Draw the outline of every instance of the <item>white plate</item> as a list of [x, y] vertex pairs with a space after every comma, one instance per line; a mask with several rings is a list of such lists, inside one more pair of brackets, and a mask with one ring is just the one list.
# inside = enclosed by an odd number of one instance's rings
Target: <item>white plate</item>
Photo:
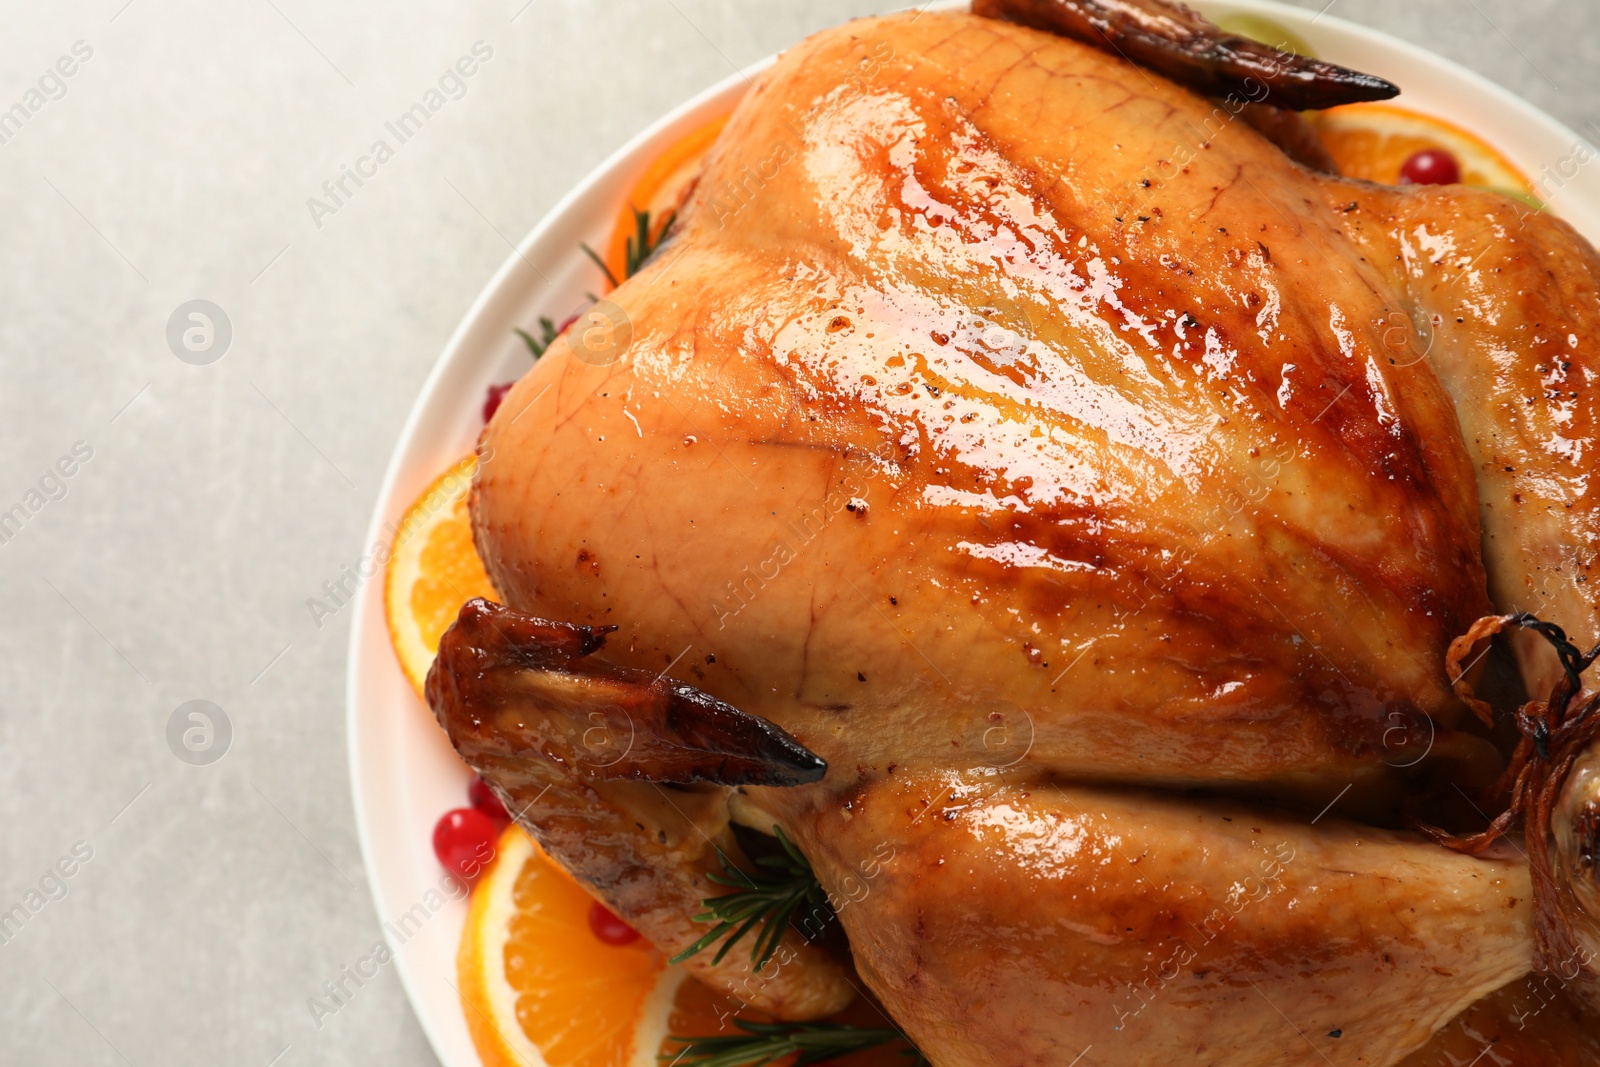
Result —
[[[466, 907], [458, 901], [430, 911], [442, 872], [431, 851], [431, 829], [443, 811], [464, 805], [469, 773], [400, 672], [390, 646], [383, 615], [381, 579], [376, 577], [361, 589], [351, 640], [348, 677], [348, 723], [352, 786], [364, 861], [404, 986], [434, 1048], [445, 1067], [478, 1067], [456, 994], [454, 958]], [[498, 271], [456, 331], [411, 413], [387, 472], [366, 545], [384, 544], [409, 503], [443, 468], [470, 450], [481, 427], [480, 409], [487, 385], [512, 379], [528, 367], [527, 353], [512, 327], [530, 327], [540, 314], [563, 318], [595, 284], [595, 268], [579, 251], [580, 241], [601, 248], [628, 188], [663, 148], [710, 118], [728, 111], [747, 88], [746, 78], [771, 64], [770, 58], [722, 82], [669, 114], [612, 156], [553, 209]], [[1454, 122], [1494, 144], [1535, 181], [1548, 172], [1559, 176], [1583, 141], [1560, 124], [1483, 78], [1413, 46], [1365, 28], [1263, 0], [1220, 0], [1196, 5], [1210, 16], [1242, 11], [1270, 17], [1296, 33], [1324, 58], [1385, 77], [1404, 87], [1404, 105]], [[1600, 234], [1600, 168], [1584, 167], [1571, 178], [1546, 180], [1545, 198], [1593, 242]]]

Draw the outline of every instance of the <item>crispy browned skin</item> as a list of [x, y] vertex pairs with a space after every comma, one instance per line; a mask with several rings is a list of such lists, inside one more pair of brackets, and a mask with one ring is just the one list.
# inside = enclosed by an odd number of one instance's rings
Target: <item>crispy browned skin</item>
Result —
[[[1448, 642], [1509, 597], [1530, 596], [1587, 646], [1597, 638], [1591, 570], [1600, 532], [1591, 477], [1600, 386], [1595, 254], [1568, 229], [1489, 195], [1453, 188], [1384, 189], [1311, 174], [1217, 105], [1096, 50], [995, 20], [932, 12], [851, 23], [797, 46], [755, 85], [726, 129], [669, 248], [611, 296], [632, 321], [632, 346], [612, 363], [581, 361], [563, 339], [512, 392], [487, 430], [472, 510], [480, 553], [510, 607], [585, 626], [622, 626], [603, 654], [616, 665], [671, 676], [781, 729], [830, 766], [816, 785], [707, 787], [695, 823], [709, 839], [728, 838], [728, 810], [758, 829], [783, 824], [841, 898], [872, 871], [867, 897], [843, 910], [859, 969], [937, 1066], [1066, 1064], [1093, 1042], [1087, 1063], [1393, 1064], [1475, 997], [1518, 977], [1532, 959], [1522, 861], [1460, 857], [1416, 838], [1341, 825], [1338, 812], [1380, 811], [1429, 763], [1478, 753], [1443, 667]], [[1304, 815], [1254, 817], [1306, 859], [1213, 946], [1220, 964], [1107, 1036], [1119, 983], [1168, 959], [1170, 924], [1225, 902], [1255, 846], [1218, 800], [1123, 794], [1122, 789], [1211, 789], [1296, 800]], [[640, 850], [625, 916], [653, 913], [652, 887], [679, 906], [709, 856], [652, 849], [620, 792], [603, 798], [609, 836], [586, 840], [579, 794], [540, 839], [574, 867], [617, 846]], [[534, 781], [540, 737], [524, 736], [522, 754], [485, 765], [487, 777]]]

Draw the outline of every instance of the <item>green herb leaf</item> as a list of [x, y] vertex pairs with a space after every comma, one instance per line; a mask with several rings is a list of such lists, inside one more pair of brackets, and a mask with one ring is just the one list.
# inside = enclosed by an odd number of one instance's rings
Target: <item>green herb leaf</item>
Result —
[[625, 258], [625, 277], [631, 277], [636, 274], [646, 260], [659, 248], [675, 221], [675, 213], [669, 212], [661, 224], [653, 242], [651, 238], [651, 227], [650, 212], [632, 208], [635, 224], [635, 235], [626, 239]]
[[[625, 240], [624, 268], [623, 281], [636, 274], [647, 260], [659, 249], [676, 220], [675, 212], [668, 213], [652, 239], [652, 230], [657, 228], [652, 226], [650, 213], [631, 206], [636, 232]], [[580, 244], [580, 248], [600, 269], [613, 288], [619, 285], [619, 281], [601, 256], [586, 244]]]
[[676, 965], [720, 941], [724, 941], [712, 962], [720, 962], [734, 945], [759, 927], [751, 952], [753, 969], [758, 972], [771, 960], [793, 915], [803, 906], [828, 921], [833, 917], [826, 895], [806, 859], [781, 828], [775, 825], [773, 830], [784, 852], [756, 859], [756, 872], [746, 872], [732, 865], [724, 854], [718, 853], [723, 873], [708, 873], [710, 881], [731, 888], [734, 892], [701, 900], [706, 911], [694, 917], [696, 921], [718, 924], [709, 932], [670, 961]]
[[601, 256], [585, 243], [580, 243], [580, 248], [600, 269], [610, 284], [614, 289], [619, 284], [616, 278]]
[[537, 339], [521, 328], [514, 328], [514, 332], [518, 334], [524, 341], [529, 349], [535, 362], [542, 357], [550, 344], [560, 335], [556, 325], [550, 318], [541, 316], [539, 320], [542, 335], [542, 339]]
[[837, 1023], [758, 1023], [736, 1018], [732, 1022], [745, 1033], [710, 1037], [669, 1036], [667, 1040], [679, 1046], [674, 1052], [662, 1052], [658, 1058], [677, 1067], [765, 1067], [797, 1054], [792, 1067], [803, 1067], [895, 1042], [907, 1043], [908, 1067], [926, 1065], [928, 1061], [895, 1029], [872, 1029]]

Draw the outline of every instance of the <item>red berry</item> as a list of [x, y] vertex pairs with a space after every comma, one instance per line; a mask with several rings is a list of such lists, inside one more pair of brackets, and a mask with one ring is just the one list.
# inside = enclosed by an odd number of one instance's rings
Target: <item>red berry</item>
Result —
[[480, 777], [474, 777], [469, 785], [467, 793], [471, 806], [501, 824], [509, 822], [510, 818], [503, 804]]
[[490, 421], [502, 402], [505, 396], [515, 383], [505, 383], [497, 385], [492, 385], [488, 387], [482, 411], [485, 423]]
[[445, 868], [470, 883], [477, 879], [487, 864], [493, 859], [500, 828], [492, 818], [473, 808], [459, 808], [450, 811], [440, 818], [433, 831], [433, 848], [438, 859]]
[[1447, 151], [1440, 149], [1425, 149], [1415, 153], [1406, 160], [1401, 169], [1400, 184], [1423, 184], [1427, 185], [1456, 184], [1460, 182], [1460, 168], [1455, 158]]
[[639, 933], [632, 927], [596, 900], [591, 906], [588, 917], [589, 925], [596, 938], [607, 945], [620, 946], [629, 944], [639, 939]]

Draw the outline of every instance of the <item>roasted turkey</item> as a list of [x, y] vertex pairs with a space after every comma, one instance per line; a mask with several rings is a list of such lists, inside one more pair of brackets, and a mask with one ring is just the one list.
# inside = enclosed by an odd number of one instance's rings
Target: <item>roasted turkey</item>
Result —
[[452, 742], [548, 851], [670, 956], [705, 936], [700, 905], [782, 831], [814, 869], [832, 907], [797, 918], [761, 969], [746, 951], [688, 956], [697, 977], [780, 1019], [818, 1019], [866, 997], [937, 1067], [1599, 1062], [1596, 697], [1581, 680], [1599, 636], [1600, 256], [1563, 221], [1500, 195], [1459, 186], [1382, 187], [1331, 175], [1299, 110], [1393, 93], [1385, 82], [1226, 37], [1188, 12], [1149, 1], [979, 0], [977, 13], [917, 12], [844, 24], [796, 46], [755, 82], [724, 129], [660, 251], [518, 382], [483, 434], [471, 507], [477, 546], [503, 604], [472, 601], [443, 640], [427, 696]]

